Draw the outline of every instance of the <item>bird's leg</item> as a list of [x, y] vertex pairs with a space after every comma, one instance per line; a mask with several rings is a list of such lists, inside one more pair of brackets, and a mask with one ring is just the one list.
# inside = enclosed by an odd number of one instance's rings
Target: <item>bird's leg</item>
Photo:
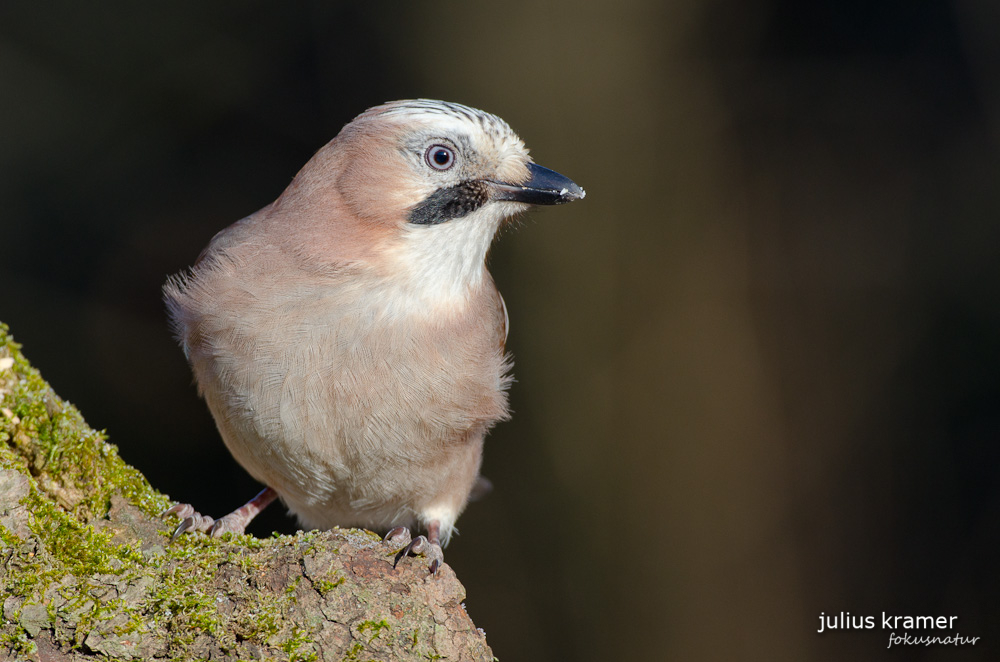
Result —
[[177, 514], [182, 520], [172, 535], [172, 540], [176, 540], [181, 535], [189, 531], [205, 531], [212, 537], [219, 537], [226, 532], [241, 534], [252, 519], [277, 498], [277, 493], [268, 486], [248, 502], [239, 508], [218, 520], [201, 514], [194, 510], [190, 504], [177, 504], [165, 511], [162, 515]]
[[428, 532], [426, 537], [421, 535], [410, 540], [409, 530], [404, 527], [396, 527], [387, 534], [385, 540], [392, 542], [408, 541], [402, 549], [396, 554], [393, 566], [395, 567], [402, 558], [408, 555], [423, 555], [430, 560], [429, 569], [431, 574], [435, 574], [443, 563], [443, 552], [440, 542], [440, 522], [436, 520], [431, 520], [428, 525]]

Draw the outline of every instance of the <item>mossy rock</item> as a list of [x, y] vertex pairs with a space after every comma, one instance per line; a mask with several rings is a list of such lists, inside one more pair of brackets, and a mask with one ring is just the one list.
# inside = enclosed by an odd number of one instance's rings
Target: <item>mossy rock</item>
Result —
[[198, 660], [202, 659], [347, 660], [493, 660], [493, 654], [463, 608], [464, 590], [448, 565], [431, 577], [424, 562], [405, 562], [393, 569], [394, 550], [371, 532], [352, 530], [314, 531], [263, 539], [228, 535], [220, 540], [197, 534], [170, 540], [171, 528], [159, 515], [173, 502], [150, 486], [139, 471], [125, 463], [104, 433], [91, 430], [77, 409], [60, 399], [24, 357], [5, 325], [0, 324], [0, 610], [0, 660]]

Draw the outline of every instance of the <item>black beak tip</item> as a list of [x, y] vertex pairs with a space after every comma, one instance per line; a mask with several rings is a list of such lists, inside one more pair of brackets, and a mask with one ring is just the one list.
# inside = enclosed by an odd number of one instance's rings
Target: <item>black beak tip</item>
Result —
[[530, 176], [528, 180], [519, 184], [494, 183], [498, 191], [498, 198], [535, 205], [550, 205], [563, 204], [584, 198], [587, 192], [570, 179], [556, 172], [533, 163], [529, 163], [528, 168]]

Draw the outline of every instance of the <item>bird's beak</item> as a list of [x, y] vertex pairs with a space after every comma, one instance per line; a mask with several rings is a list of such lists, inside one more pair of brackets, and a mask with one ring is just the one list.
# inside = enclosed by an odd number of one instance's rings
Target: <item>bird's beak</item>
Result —
[[512, 201], [538, 205], [549, 205], [562, 204], [584, 198], [586, 194], [584, 190], [568, 178], [552, 170], [537, 165], [533, 163], [528, 163], [529, 179], [519, 184], [491, 181], [494, 191], [493, 199]]

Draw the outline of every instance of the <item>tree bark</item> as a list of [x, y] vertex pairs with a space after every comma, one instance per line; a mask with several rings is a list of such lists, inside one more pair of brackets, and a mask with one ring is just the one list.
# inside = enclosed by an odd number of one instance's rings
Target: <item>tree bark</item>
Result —
[[61, 400], [26, 361], [4, 325], [0, 324], [0, 562], [0, 660], [77, 661], [96, 659], [327, 660], [494, 660], [482, 631], [475, 628], [462, 603], [466, 593], [447, 564], [431, 577], [424, 562], [392, 564], [396, 550], [371, 532], [339, 529], [260, 539], [245, 535], [214, 539], [198, 534], [170, 541], [171, 525], [158, 515], [173, 502], [152, 488], [138, 471], [124, 463], [104, 436], [88, 427], [76, 409]]

